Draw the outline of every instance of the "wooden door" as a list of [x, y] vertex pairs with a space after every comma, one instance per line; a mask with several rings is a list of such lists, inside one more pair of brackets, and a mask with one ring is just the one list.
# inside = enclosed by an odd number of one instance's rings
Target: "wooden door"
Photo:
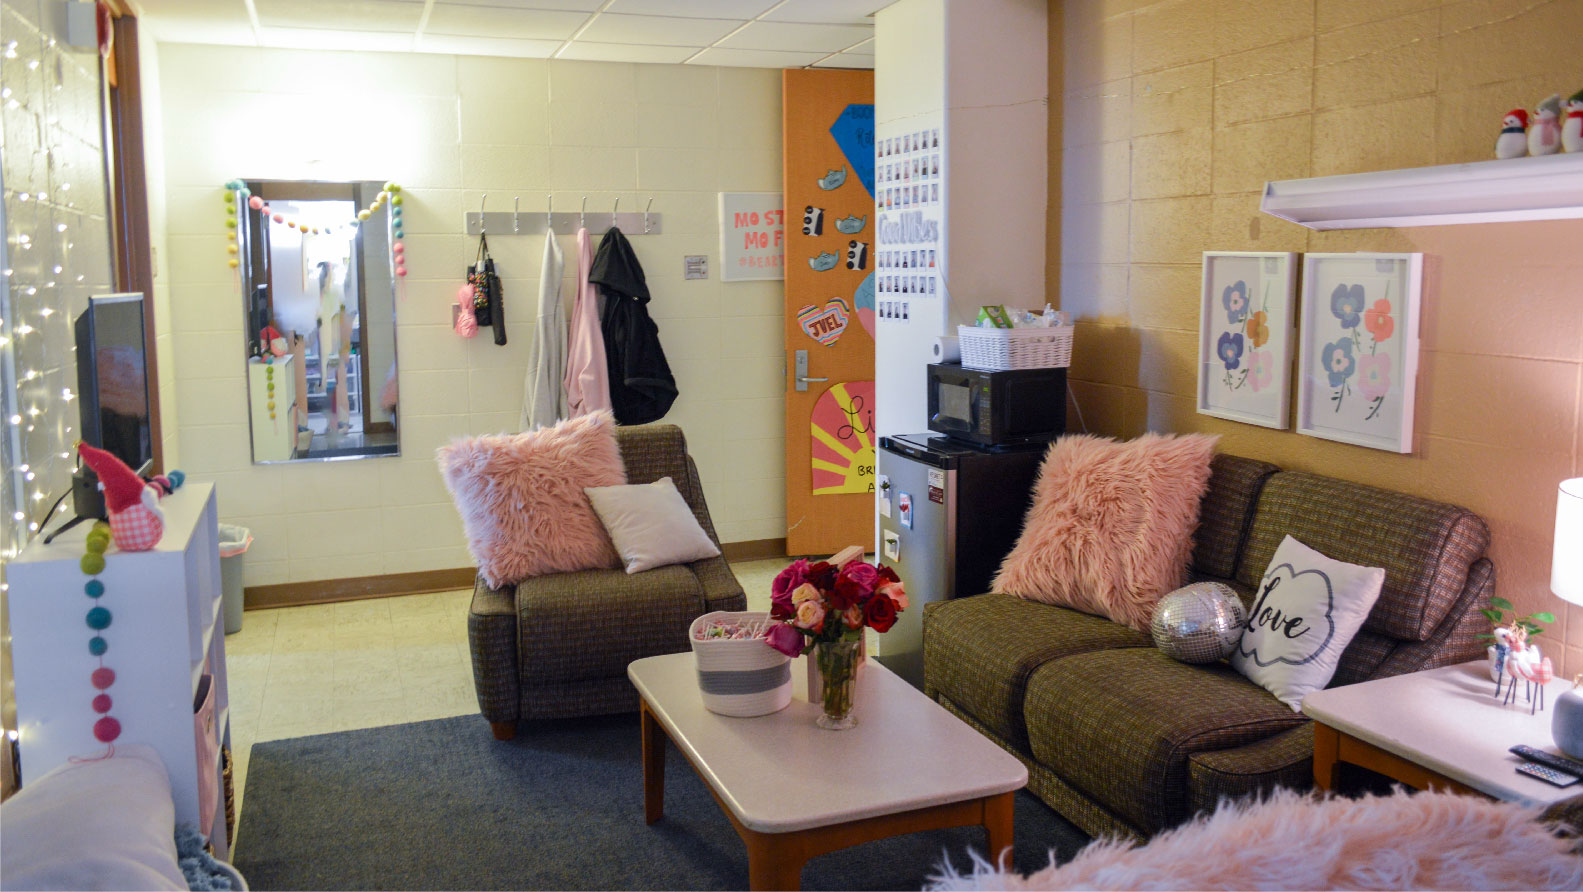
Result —
[[790, 69], [783, 72], [784, 205], [785, 209], [786, 483], [787, 553], [827, 555], [852, 544], [873, 551], [875, 457], [873, 248], [875, 220], [873, 190], [874, 148], [873, 71]]

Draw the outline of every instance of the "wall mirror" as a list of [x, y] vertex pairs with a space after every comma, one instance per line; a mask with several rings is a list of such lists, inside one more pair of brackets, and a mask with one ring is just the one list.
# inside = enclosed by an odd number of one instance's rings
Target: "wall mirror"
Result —
[[243, 180], [235, 198], [238, 259], [245, 318], [245, 356], [253, 463], [364, 458], [399, 455], [394, 272], [390, 204], [382, 182], [327, 182]]

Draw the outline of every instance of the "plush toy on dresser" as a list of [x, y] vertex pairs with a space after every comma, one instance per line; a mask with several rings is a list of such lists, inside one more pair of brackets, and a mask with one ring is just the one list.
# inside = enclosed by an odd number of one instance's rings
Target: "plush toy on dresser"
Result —
[[1559, 94], [1553, 94], [1541, 102], [1536, 109], [1533, 122], [1528, 131], [1528, 151], [1531, 156], [1538, 156], [1554, 154], [1560, 151], [1560, 129], [1558, 121], [1561, 109]]
[[1569, 153], [1583, 152], [1583, 90], [1579, 90], [1566, 100], [1566, 115], [1561, 134], [1561, 139], [1564, 150]]
[[1526, 110], [1520, 108], [1509, 111], [1503, 119], [1503, 126], [1495, 145], [1496, 158], [1503, 160], [1525, 157], [1527, 153], [1527, 141], [1526, 130], [1528, 123], [1528, 116]]
[[183, 479], [181, 471], [172, 471], [169, 476], [156, 477], [153, 481], [146, 481], [139, 477], [118, 456], [80, 442], [77, 448], [82, 459], [100, 479], [99, 487], [103, 490], [112, 536], [117, 547], [123, 551], [147, 551], [157, 545], [163, 535], [164, 515], [157, 502], [162, 496], [180, 486]]

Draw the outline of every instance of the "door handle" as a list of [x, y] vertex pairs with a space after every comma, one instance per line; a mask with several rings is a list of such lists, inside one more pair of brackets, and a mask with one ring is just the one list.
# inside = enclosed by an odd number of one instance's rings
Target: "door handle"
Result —
[[827, 382], [829, 377], [809, 377], [807, 374], [809, 370], [808, 365], [808, 350], [797, 350], [794, 357], [795, 389], [800, 392], [807, 392], [809, 382]]

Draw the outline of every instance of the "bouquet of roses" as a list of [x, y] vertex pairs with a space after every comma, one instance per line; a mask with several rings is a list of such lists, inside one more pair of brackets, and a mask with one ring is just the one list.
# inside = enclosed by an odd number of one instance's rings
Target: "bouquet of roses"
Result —
[[790, 657], [795, 657], [819, 643], [858, 639], [866, 626], [882, 633], [890, 629], [909, 602], [904, 587], [896, 573], [888, 567], [876, 567], [861, 560], [852, 560], [838, 567], [826, 561], [812, 563], [800, 558], [782, 571], [772, 583], [771, 618], [783, 621], [772, 625], [766, 639], [768, 644]]

